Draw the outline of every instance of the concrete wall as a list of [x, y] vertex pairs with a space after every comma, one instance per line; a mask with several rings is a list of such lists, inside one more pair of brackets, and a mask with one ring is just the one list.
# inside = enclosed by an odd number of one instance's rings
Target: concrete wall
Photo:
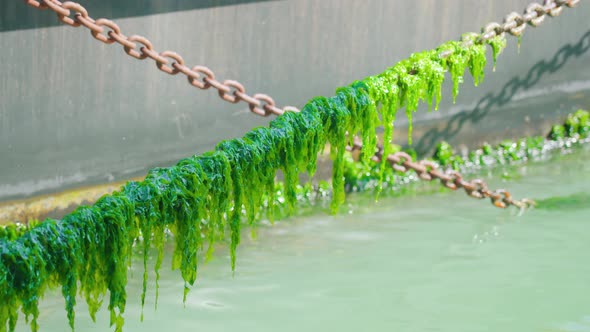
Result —
[[[160, 73], [152, 62], [130, 59], [119, 46], [99, 43], [83, 28], [76, 29], [58, 24], [53, 13], [27, 7], [20, 1], [1, 1], [0, 11], [0, 201], [84, 184], [108, 182], [144, 173], [149, 167], [172, 164], [180, 158], [211, 149], [220, 140], [239, 136], [253, 127], [264, 125], [270, 120], [252, 115], [243, 104], [231, 105], [221, 101], [213, 91], [202, 91], [188, 85], [185, 79]], [[203, 64], [209, 66], [220, 79], [238, 79], [251, 92], [269, 93], [279, 104], [300, 106], [316, 95], [332, 95], [337, 87], [378, 72], [415, 52], [434, 47], [465, 32], [478, 31], [486, 22], [499, 21], [510, 11], [521, 11], [530, 0], [475, 1], [471, 0], [417, 0], [413, 1], [389, 0], [177, 1], [88, 1], [79, 1], [88, 8], [92, 17], [113, 17], [127, 35], [138, 34], [148, 37], [159, 51], [170, 49], [179, 52], [190, 65]], [[545, 123], [557, 119], [577, 107], [590, 107], [590, 24], [590, 4], [582, 0], [577, 9], [565, 9], [560, 17], [548, 20], [539, 28], [527, 28], [519, 55], [514, 39], [500, 58], [496, 72], [489, 71], [480, 89], [471, 88], [471, 79], [466, 80], [456, 104], [452, 104], [449, 85], [445, 85], [445, 97], [439, 112], [417, 114], [415, 146], [426, 152], [437, 141], [444, 138], [454, 143], [488, 140], [546, 131]], [[404, 142], [405, 135], [403, 129], [397, 131], [399, 142]]]

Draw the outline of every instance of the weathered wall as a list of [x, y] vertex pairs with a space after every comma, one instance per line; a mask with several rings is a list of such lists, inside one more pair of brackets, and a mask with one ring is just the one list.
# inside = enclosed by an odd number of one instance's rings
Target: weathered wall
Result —
[[[0, 200], [62, 189], [83, 184], [111, 181], [143, 173], [148, 167], [170, 164], [182, 157], [209, 150], [220, 140], [238, 136], [255, 126], [264, 125], [270, 120], [251, 115], [243, 104], [233, 105], [222, 102], [214, 92], [199, 90], [188, 85], [185, 79], [166, 75], [158, 71], [152, 62], [130, 59], [119, 46], [99, 43], [83, 28], [76, 29], [56, 24], [53, 13], [28, 8], [20, 1], [0, 1]], [[315, 95], [332, 95], [336, 87], [378, 72], [417, 51], [435, 47], [446, 40], [459, 38], [462, 32], [478, 31], [484, 23], [501, 20], [511, 10], [521, 11], [530, 0], [475, 1], [471, 0], [434, 1], [352, 0], [213, 1], [110, 1], [83, 1], [93, 17], [114, 17], [127, 35], [138, 34], [148, 37], [159, 51], [170, 49], [182, 54], [188, 64], [206, 64], [222, 79], [238, 79], [251, 92], [269, 93], [279, 104], [300, 106]], [[455, 105], [451, 101], [449, 85], [439, 112], [418, 114], [415, 145], [424, 151], [441, 138], [450, 139], [452, 143], [499, 139], [505, 136], [546, 131], [540, 120], [553, 120], [577, 107], [590, 105], [590, 53], [588, 49], [590, 42], [590, 5], [583, 0], [575, 10], [566, 9], [559, 18], [550, 19], [537, 29], [527, 28], [519, 56], [514, 40], [500, 58], [497, 71], [489, 72], [480, 89], [471, 88], [468, 78]], [[400, 129], [398, 141], [404, 142], [404, 132]]]

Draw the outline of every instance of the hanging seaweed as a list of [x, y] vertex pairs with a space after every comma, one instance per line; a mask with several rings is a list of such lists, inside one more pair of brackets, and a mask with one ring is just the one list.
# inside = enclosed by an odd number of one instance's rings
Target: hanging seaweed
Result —
[[[546, 158], [549, 151], [568, 149], [573, 145], [579, 142], [587, 142], [590, 137], [590, 112], [583, 110], [579, 110], [568, 115], [563, 125], [554, 125], [547, 137], [539, 136], [526, 137], [516, 140], [505, 140], [494, 146], [486, 144], [465, 154], [457, 154], [449, 143], [441, 142], [437, 145], [432, 157], [426, 159], [437, 164], [444, 169], [458, 171], [464, 174], [478, 169], [482, 167], [519, 163]], [[397, 193], [403, 184], [417, 180], [413, 172], [400, 172], [391, 167], [387, 167], [383, 176], [381, 172], [381, 163], [362, 163], [354, 161], [349, 154], [345, 158], [345, 187], [348, 192], [358, 192], [370, 190], [379, 190], [380, 183], [391, 192]], [[391, 144], [390, 149], [392, 153], [402, 151], [401, 146]], [[412, 149], [404, 150], [415, 160], [417, 155]], [[545, 200], [538, 201], [538, 207], [543, 207]], [[588, 197], [581, 195], [582, 200]], [[563, 200], [556, 200], [561, 204]], [[547, 202], [554, 202], [552, 199]]]
[[[376, 141], [375, 129], [379, 124], [384, 127], [385, 154], [390, 153], [394, 122], [399, 109], [405, 107], [409, 122], [411, 139], [412, 116], [421, 100], [437, 109], [441, 98], [441, 89], [445, 72], [450, 71], [454, 83], [453, 94], [455, 99], [466, 68], [473, 74], [475, 85], [482, 80], [485, 63], [485, 47], [476, 43], [449, 42], [435, 50], [417, 53], [379, 74], [338, 89], [334, 98], [318, 97], [307, 103], [300, 113], [287, 113], [271, 122], [269, 126], [254, 129], [241, 138], [221, 142], [214, 151], [182, 160], [173, 167], [152, 169], [143, 181], [128, 182], [121, 190], [102, 198], [92, 206], [82, 206], [60, 220], [50, 219], [38, 224], [0, 228], [0, 308], [0, 331], [14, 331], [20, 310], [27, 317], [32, 331], [38, 331], [38, 302], [47, 288], [61, 287], [70, 326], [74, 330], [76, 296], [81, 295], [88, 304], [92, 320], [108, 294], [108, 309], [111, 315], [110, 323], [118, 331], [122, 331], [126, 301], [127, 270], [131, 262], [131, 250], [134, 245], [142, 245], [144, 270], [141, 303], [145, 303], [148, 280], [148, 251], [155, 247], [158, 254], [154, 265], [157, 303], [159, 272], [163, 258], [163, 247], [167, 232], [173, 233], [175, 244], [171, 268], [179, 269], [185, 284], [184, 297], [197, 278], [199, 252], [211, 254], [214, 243], [229, 233], [232, 270], [236, 268], [236, 252], [244, 219], [252, 228], [264, 214], [271, 220], [275, 217], [277, 197], [286, 200], [287, 213], [292, 212], [302, 188], [299, 184], [299, 174], [305, 172], [314, 175], [318, 154], [329, 142], [333, 166], [331, 211], [335, 212], [344, 200], [346, 167], [345, 148], [351, 138], [359, 133], [363, 141], [362, 160], [367, 162], [375, 151]], [[505, 44], [503, 37], [497, 37], [488, 42], [492, 46], [494, 60]], [[278, 170], [284, 174], [284, 181], [278, 194], [274, 179]], [[379, 166], [381, 182], [384, 178], [385, 166]], [[568, 128], [580, 128], [573, 122]]]

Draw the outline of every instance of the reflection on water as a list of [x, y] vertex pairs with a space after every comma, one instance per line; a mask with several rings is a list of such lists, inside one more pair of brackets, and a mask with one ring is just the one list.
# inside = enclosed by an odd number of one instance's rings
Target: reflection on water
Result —
[[[220, 246], [211, 262], [201, 265], [196, 287], [189, 293], [186, 304], [182, 303], [183, 283], [178, 273], [163, 269], [158, 309], [154, 310], [154, 287], [148, 294], [144, 323], [140, 322], [141, 263], [131, 269], [125, 331], [177, 331], [201, 329], [207, 331], [361, 331], [590, 331], [590, 267], [587, 263], [590, 254], [590, 237], [587, 224], [590, 207], [577, 204], [575, 209], [559, 208], [532, 210], [519, 217], [516, 210], [498, 210], [486, 202], [465, 198], [463, 193], [444, 192], [439, 194], [397, 198], [382, 197], [377, 204], [368, 196], [349, 197], [351, 213], [329, 216], [322, 212], [310, 217], [296, 218], [270, 226], [260, 226], [256, 240], [245, 237], [238, 251], [238, 266], [234, 276], [230, 269], [228, 252]], [[538, 199], [566, 196], [588, 191], [589, 183], [590, 151], [564, 157], [558, 162], [516, 168], [522, 176], [508, 184], [517, 198], [529, 194]], [[41, 331], [67, 331], [63, 301], [56, 291], [42, 301]], [[108, 313], [103, 309], [94, 324], [80, 303], [76, 322], [78, 331], [108, 331]], [[491, 187], [504, 186], [500, 176], [489, 180]], [[27, 331], [22, 323], [18, 331]]]

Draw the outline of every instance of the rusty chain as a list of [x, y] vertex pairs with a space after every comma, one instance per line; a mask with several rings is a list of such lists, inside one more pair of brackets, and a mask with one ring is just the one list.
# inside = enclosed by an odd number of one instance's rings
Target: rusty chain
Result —
[[62, 2], [58, 0], [23, 0], [27, 5], [40, 9], [50, 9], [56, 13], [59, 20], [63, 23], [73, 27], [85, 26], [89, 30], [94, 38], [106, 44], [119, 43], [129, 56], [141, 60], [149, 58], [155, 61], [157, 68], [170, 75], [181, 73], [186, 76], [190, 84], [200, 89], [205, 90], [212, 87], [216, 89], [220, 98], [231, 103], [246, 102], [253, 113], [263, 116], [267, 116], [271, 114], [280, 115], [287, 111], [300, 111], [296, 108], [291, 106], [279, 108], [271, 97], [265, 94], [257, 93], [252, 96], [248, 95], [243, 85], [235, 80], [225, 80], [221, 82], [217, 80], [212, 70], [204, 66], [187, 67], [185, 61], [178, 53], [168, 50], [161, 52], [157, 52], [152, 44], [147, 38], [137, 35], [127, 36], [121, 32], [121, 28], [114, 22], [106, 18], [94, 19], [90, 17], [86, 9], [78, 3], [70, 1]]
[[[474, 179], [470, 181], [466, 181], [460, 173], [455, 171], [443, 172], [439, 170], [439, 165], [434, 162], [426, 160], [422, 160], [418, 162], [414, 162], [409, 154], [402, 152], [397, 152], [386, 156], [385, 160], [394, 170], [405, 173], [412, 169], [421, 180], [430, 181], [439, 180], [447, 188], [454, 190], [463, 188], [470, 197], [481, 199], [490, 198], [492, 204], [499, 208], [506, 208], [509, 206], [514, 206], [523, 210], [535, 205], [534, 201], [527, 199], [515, 200], [507, 190], [502, 189], [494, 190], [490, 190], [485, 182], [480, 179]], [[347, 146], [347, 150], [351, 152], [362, 150], [362, 144], [358, 138], [355, 138], [352, 146]], [[378, 146], [372, 160], [376, 162], [381, 162], [383, 158], [383, 148]]]
[[[248, 95], [243, 85], [236, 80], [225, 80], [221, 82], [216, 79], [212, 70], [205, 66], [200, 65], [192, 67], [186, 66], [184, 60], [178, 53], [168, 50], [158, 53], [147, 38], [137, 35], [127, 36], [122, 33], [120, 27], [114, 22], [105, 18], [95, 20], [90, 17], [86, 9], [78, 3], [70, 1], [62, 2], [58, 0], [22, 0], [29, 6], [40, 9], [50, 9], [56, 13], [59, 20], [63, 23], [73, 27], [83, 26], [89, 29], [93, 37], [106, 44], [119, 43], [129, 56], [141, 60], [148, 58], [154, 60], [158, 69], [170, 75], [181, 73], [186, 76], [190, 84], [200, 89], [205, 90], [211, 87], [216, 89], [220, 98], [230, 103], [246, 102], [253, 113], [261, 116], [280, 115], [287, 111], [299, 112], [298, 108], [291, 106], [277, 107], [273, 98], [265, 94], [257, 93], [252, 96]], [[487, 24], [477, 38], [464, 40], [466, 46], [473, 42], [482, 43], [494, 37], [508, 33], [514, 36], [521, 36], [528, 24], [535, 27], [541, 24], [547, 15], [554, 17], [559, 15], [562, 11], [564, 6], [573, 7], [577, 5], [580, 0], [544, 0], [543, 5], [536, 3], [529, 4], [525, 9], [523, 15], [513, 12], [505, 16], [503, 24], [495, 22]], [[451, 52], [444, 52], [439, 55], [442, 59], [449, 56]]]
[[[464, 45], [468, 46], [474, 42], [479, 43], [483, 43], [497, 36], [502, 36], [506, 33], [516, 37], [522, 36], [527, 24], [536, 27], [543, 23], [547, 15], [554, 17], [560, 15], [564, 7], [572, 8], [576, 6], [580, 0], [544, 0], [542, 5], [535, 2], [528, 5], [525, 9], [522, 15], [512, 12], [505, 16], [503, 23], [493, 22], [489, 23], [482, 28], [481, 34], [475, 34], [476, 38], [463, 39]], [[449, 50], [438, 55], [442, 58], [448, 57], [451, 53]], [[474, 34], [466, 34], [467, 37], [473, 36]]]
[[[130, 56], [140, 60], [149, 58], [155, 61], [158, 69], [170, 75], [184, 74], [191, 85], [203, 90], [214, 87], [222, 99], [231, 103], [246, 102], [253, 113], [263, 116], [280, 115], [287, 111], [299, 111], [297, 107], [289, 106], [281, 108], [277, 107], [273, 98], [265, 94], [258, 93], [251, 96], [247, 94], [243, 85], [235, 80], [225, 80], [221, 82], [215, 79], [213, 71], [207, 67], [199, 65], [191, 68], [185, 65], [184, 59], [177, 53], [169, 50], [158, 53], [147, 38], [137, 35], [127, 36], [122, 33], [120, 27], [112, 21], [104, 18], [96, 20], [90, 17], [86, 9], [78, 3], [70, 1], [62, 2], [58, 0], [22, 0], [29, 6], [40, 9], [51, 9], [56, 13], [60, 21], [73, 27], [83, 26], [89, 29], [93, 37], [106, 44], [118, 43], [123, 46], [125, 52]], [[466, 182], [458, 172], [442, 173], [435, 163], [423, 160], [417, 163], [406, 153], [398, 152], [385, 157], [395, 170], [406, 172], [410, 169], [414, 170], [421, 179], [429, 181], [436, 179], [440, 180], [444, 186], [453, 190], [463, 188], [469, 196], [481, 199], [490, 198], [494, 206], [502, 208], [512, 205], [523, 209], [535, 204], [530, 199], [514, 200], [507, 190], [489, 190], [485, 182], [479, 179]], [[506, 33], [520, 37], [528, 24], [535, 27], [541, 24], [547, 15], [554, 17], [559, 15], [565, 7], [574, 8], [581, 0], [544, 0], [543, 4], [531, 3], [525, 9], [523, 15], [513, 12], [505, 17], [502, 24], [495, 22], [488, 23], [476, 37], [464, 39], [465, 46], [471, 43], [483, 43], [497, 36], [501, 36]], [[349, 151], [360, 150], [363, 146], [356, 140], [352, 147], [346, 146]], [[378, 149], [372, 159], [382, 161], [383, 149]], [[451, 52], [444, 52], [438, 55], [443, 58], [450, 56]]]
[[494, 22], [488, 24], [482, 29], [482, 33], [480, 38], [482, 42], [505, 33], [509, 33], [514, 36], [521, 36], [525, 29], [527, 24], [536, 27], [542, 23], [545, 19], [546, 15], [553, 17], [560, 15], [565, 5], [566, 6], [573, 9], [581, 0], [544, 0], [543, 5], [536, 3], [529, 4], [525, 9], [523, 15], [513, 12], [507, 15], [504, 19], [504, 23], [501, 24]]

